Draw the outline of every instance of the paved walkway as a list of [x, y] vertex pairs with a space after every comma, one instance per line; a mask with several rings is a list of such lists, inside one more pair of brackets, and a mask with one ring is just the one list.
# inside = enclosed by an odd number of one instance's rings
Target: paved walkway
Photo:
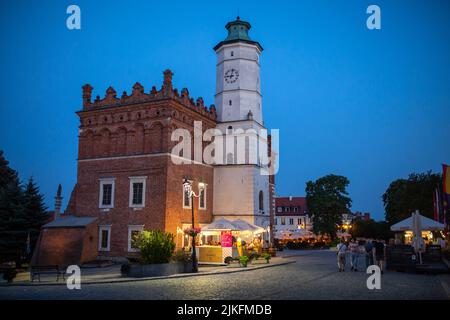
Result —
[[[177, 274], [169, 276], [138, 278], [124, 277], [121, 273], [121, 265], [114, 265], [98, 268], [81, 268], [81, 281], [83, 284], [104, 283], [127, 282], [140, 281], [156, 279], [173, 278], [199, 276], [217, 274], [242, 272], [257, 269], [274, 267], [295, 262], [294, 260], [281, 257], [275, 257], [271, 259], [269, 265], [265, 260], [261, 259], [248, 264], [246, 268], [242, 267], [238, 264], [234, 264], [227, 266], [205, 265], [199, 265], [199, 273], [193, 273]], [[36, 276], [33, 282], [30, 281], [30, 272], [22, 272], [17, 275], [12, 285], [20, 286], [53, 285], [66, 285], [61, 276], [59, 282], [56, 281], [57, 277], [56, 274], [41, 274], [39, 282]], [[4, 280], [0, 282], [0, 286], [2, 285], [7, 286], [8, 284]]]
[[439, 300], [450, 300], [450, 275], [434, 275], [391, 272], [386, 272], [381, 278], [381, 290], [368, 290], [366, 282], [369, 275], [364, 272], [338, 272], [336, 261], [336, 253], [331, 251], [310, 251], [294, 252], [284, 251], [280, 256], [290, 256], [290, 258], [280, 258], [284, 261], [293, 260], [296, 262], [275, 267], [259, 269], [250, 269], [246, 272], [206, 274], [191, 277], [158, 279], [130, 282], [102, 283], [97, 284], [81, 285], [81, 290], [69, 290], [63, 285], [19, 286], [0, 287], [0, 300], [11, 299], [173, 299], [202, 299], [206, 300], [223, 299], [244, 300], [273, 299], [341, 299], [345, 300], [362, 299], [366, 300], [389, 299], [412, 300], [420, 299]]

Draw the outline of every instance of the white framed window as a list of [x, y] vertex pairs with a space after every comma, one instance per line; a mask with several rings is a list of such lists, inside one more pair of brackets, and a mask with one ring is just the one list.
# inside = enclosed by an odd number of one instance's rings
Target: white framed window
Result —
[[140, 208], [145, 207], [146, 182], [146, 177], [130, 177], [129, 203], [129, 207], [136, 208]]
[[[188, 191], [186, 190], [185, 190], [184, 186], [182, 186], [183, 190], [183, 208], [186, 209], [191, 209], [192, 203], [192, 198]], [[192, 185], [193, 181], [192, 180], [188, 180], [190, 184], [191, 183]]]
[[293, 225], [294, 224], [294, 220], [295, 219], [291, 218], [289, 220], [289, 225]]
[[113, 178], [102, 178], [98, 180], [100, 180], [99, 201], [99, 208], [105, 208], [105, 209], [114, 207], [114, 199], [115, 179]]
[[199, 190], [199, 201], [198, 206], [199, 204], [199, 210], [206, 210], [206, 192], [207, 186], [205, 183], [203, 189]]
[[139, 234], [143, 231], [143, 225], [129, 225], [128, 228], [128, 252], [139, 252], [139, 249], [135, 246], [134, 241]]
[[110, 245], [111, 229], [111, 225], [99, 225], [99, 236], [98, 251], [110, 251]]
[[280, 206], [277, 207], [277, 212], [282, 213], [283, 212], [283, 208]]

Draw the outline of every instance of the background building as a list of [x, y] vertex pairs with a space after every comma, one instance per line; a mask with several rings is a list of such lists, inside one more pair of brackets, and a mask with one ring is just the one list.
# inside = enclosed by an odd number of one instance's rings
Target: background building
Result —
[[275, 197], [274, 231], [293, 230], [301, 228], [310, 231], [312, 230], [312, 220], [309, 218], [306, 200], [306, 197], [294, 197]]

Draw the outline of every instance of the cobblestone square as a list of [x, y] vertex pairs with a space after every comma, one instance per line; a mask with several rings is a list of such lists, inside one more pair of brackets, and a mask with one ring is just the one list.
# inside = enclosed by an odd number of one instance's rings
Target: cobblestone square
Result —
[[203, 299], [210, 300], [225, 299], [248, 300], [297, 299], [301, 300], [320, 299], [397, 299], [406, 300], [415, 299], [438, 300], [450, 300], [450, 275], [434, 275], [387, 272], [381, 277], [381, 290], [367, 290], [366, 281], [369, 275], [364, 272], [349, 272], [339, 273], [336, 264], [336, 252], [327, 251], [286, 251], [281, 254], [296, 262], [294, 263], [268, 268], [227, 274], [208, 275], [170, 279], [149, 280], [133, 282], [94, 284], [82, 284], [81, 290], [68, 290], [65, 285], [49, 285], [25, 287], [18, 286], [0, 287], [0, 299], [138, 299]]

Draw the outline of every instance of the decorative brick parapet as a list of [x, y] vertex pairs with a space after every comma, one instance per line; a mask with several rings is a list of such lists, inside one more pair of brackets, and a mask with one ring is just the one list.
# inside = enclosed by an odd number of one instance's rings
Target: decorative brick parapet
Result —
[[106, 91], [105, 97], [102, 100], [98, 94], [92, 103], [92, 94], [93, 88], [91, 85], [87, 84], [82, 87], [83, 92], [82, 96], [83, 100], [83, 111], [85, 111], [115, 107], [124, 106], [141, 103], [152, 102], [164, 99], [172, 99], [177, 101], [185, 107], [190, 109], [207, 117], [212, 120], [216, 120], [217, 117], [215, 105], [211, 105], [209, 108], [205, 106], [202, 98], [200, 96], [195, 102], [194, 98], [190, 97], [188, 89], [183, 88], [180, 95], [178, 91], [172, 87], [172, 79], [173, 73], [168, 69], [163, 72], [164, 76], [163, 84], [159, 92], [154, 85], [149, 93], [145, 93], [144, 87], [138, 82], [133, 85], [131, 95], [128, 95], [125, 90], [119, 99], [115, 90], [110, 86]]

